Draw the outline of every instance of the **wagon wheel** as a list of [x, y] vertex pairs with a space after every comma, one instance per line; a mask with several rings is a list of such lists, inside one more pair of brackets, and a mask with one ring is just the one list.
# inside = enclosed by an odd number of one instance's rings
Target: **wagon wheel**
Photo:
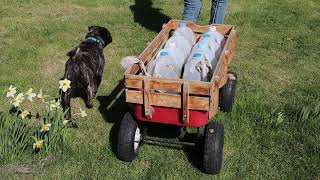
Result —
[[203, 166], [203, 170], [205, 173], [212, 174], [217, 174], [220, 172], [222, 164], [223, 149], [224, 139], [224, 129], [223, 125], [215, 122], [209, 122], [206, 127], [205, 131], [204, 138]]
[[226, 84], [220, 89], [219, 96], [219, 104], [220, 110], [224, 111], [225, 112], [231, 112], [234, 100], [235, 93], [236, 89], [237, 79], [237, 74], [232, 72], [230, 73], [228, 73], [228, 79]]
[[137, 123], [133, 118], [129, 112], [127, 112], [124, 116], [121, 122], [118, 134], [117, 149], [117, 154], [119, 159], [125, 161], [131, 161], [135, 159], [138, 153], [139, 148], [141, 141], [141, 132], [139, 127]]

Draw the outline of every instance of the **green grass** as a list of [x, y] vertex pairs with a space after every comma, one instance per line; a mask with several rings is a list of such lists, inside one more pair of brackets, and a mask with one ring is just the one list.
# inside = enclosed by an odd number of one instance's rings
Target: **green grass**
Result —
[[[184, 151], [158, 146], [143, 146], [138, 158], [130, 164], [118, 160], [112, 150], [110, 134], [115, 132], [114, 124], [119, 121], [126, 105], [119, 100], [111, 113], [102, 108], [103, 114], [99, 110], [100, 102], [95, 100], [93, 109], [86, 110], [89, 116], [76, 120], [80, 128], [68, 130], [70, 134], [70, 152], [52, 157], [44, 166], [42, 162], [16, 162], [11, 166], [36, 168], [36, 174], [13, 173], [4, 167], [0, 167], [1, 177], [42, 179], [46, 177], [60, 179], [72, 178], [77, 179], [195, 179], [315, 179], [320, 178], [320, 136], [320, 117], [319, 113], [320, 79], [319, 49], [320, 43], [320, 2], [315, 0], [298, 1], [294, 0], [248, 0], [230, 0], [225, 23], [235, 25], [237, 32], [237, 53], [229, 69], [238, 73], [238, 86], [234, 111], [229, 114], [219, 113], [215, 120], [223, 123], [225, 127], [224, 161], [221, 174], [217, 176], [204, 175], [193, 165]], [[148, 6], [143, 4], [151, 1], [105, 0], [94, 0], [90, 1], [78, 0], [66, 1], [33, 0], [15, 1], [0, 0], [0, 91], [12, 84], [25, 91], [30, 87], [37, 89], [43, 88], [44, 92], [53, 96], [57, 94], [58, 79], [62, 77], [66, 60], [65, 54], [83, 39], [88, 26], [96, 24], [105, 26], [110, 30], [113, 37], [113, 43], [105, 49], [106, 63], [103, 80], [98, 95], [107, 96], [111, 93], [123, 76], [123, 72], [119, 64], [121, 58], [130, 55], [138, 55], [156, 35], [157, 17], [180, 19], [183, 8], [183, 1], [166, 1], [156, 0], [152, 1], [153, 10], [148, 10]], [[210, 0], [204, 0], [199, 24], [206, 24], [209, 20]], [[84, 107], [84, 103], [78, 98], [72, 101], [73, 108]], [[131, 9], [138, 9], [140, 14], [134, 14]], [[3, 101], [0, 101], [1, 110], [5, 109]]]

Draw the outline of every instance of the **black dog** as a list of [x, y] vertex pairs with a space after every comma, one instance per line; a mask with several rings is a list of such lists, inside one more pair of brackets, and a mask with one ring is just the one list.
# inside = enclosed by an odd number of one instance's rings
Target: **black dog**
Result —
[[88, 32], [86, 36], [86, 39], [81, 42], [78, 47], [76, 47], [67, 53], [69, 57], [67, 63], [66, 61], [64, 78], [65, 78], [71, 81], [71, 88], [66, 91], [61, 93], [62, 95], [61, 99], [64, 112], [66, 112], [65, 117], [70, 122], [72, 122], [71, 117], [70, 97], [81, 96], [84, 100], [87, 108], [93, 108], [92, 100], [95, 96], [97, 92], [99, 86], [101, 82], [105, 61], [104, 57], [103, 50], [108, 44], [112, 42], [112, 38], [109, 31], [106, 28], [97, 26], [92, 26], [88, 28]]

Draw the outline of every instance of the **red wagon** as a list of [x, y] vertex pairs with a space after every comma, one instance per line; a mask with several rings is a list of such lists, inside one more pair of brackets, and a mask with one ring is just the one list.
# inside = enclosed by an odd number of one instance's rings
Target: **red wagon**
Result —
[[[235, 73], [228, 73], [228, 66], [231, 62], [235, 52], [235, 47], [236, 33], [233, 25], [216, 25], [217, 31], [224, 35], [226, 39], [223, 49], [216, 67], [213, 72], [212, 78], [210, 82], [191, 81], [180, 79], [168, 79], [151, 77], [140, 75], [141, 70], [137, 64], [132, 65], [129, 69], [126, 70], [124, 78], [126, 101], [131, 106], [131, 112], [126, 113], [121, 122], [118, 134], [117, 151], [118, 158], [125, 161], [131, 161], [136, 158], [139, 148], [144, 141], [159, 141], [167, 143], [196, 146], [198, 142], [202, 142], [203, 152], [203, 171], [210, 174], [216, 174], [221, 171], [224, 137], [224, 129], [222, 124], [209, 120], [217, 113], [219, 109], [227, 112], [231, 111], [236, 87], [237, 77]], [[198, 136], [199, 140], [195, 142], [188, 142], [177, 140], [155, 138], [147, 136], [147, 126], [151, 123], [157, 123], [178, 126], [185, 126], [194, 128], [198, 128]], [[156, 37], [140, 55], [138, 58], [143, 61], [146, 65], [152, 60], [162, 48], [174, 30], [178, 28], [180, 20], [172, 20], [167, 23]], [[193, 30], [197, 39], [204, 33], [208, 31], [209, 26], [200, 26], [186, 21], [187, 26]]]

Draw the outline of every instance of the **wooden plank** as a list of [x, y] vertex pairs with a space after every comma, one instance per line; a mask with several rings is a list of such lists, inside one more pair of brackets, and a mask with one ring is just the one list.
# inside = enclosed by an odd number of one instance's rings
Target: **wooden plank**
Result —
[[218, 111], [219, 105], [219, 81], [218, 83], [217, 78], [215, 78], [214, 82], [210, 91], [211, 92], [210, 99], [210, 103], [209, 107], [210, 105], [209, 115], [209, 119], [213, 117]]
[[236, 30], [233, 29], [235, 28], [232, 28], [231, 33], [231, 45], [230, 50], [231, 52], [228, 63], [230, 64], [232, 61], [235, 54], [236, 48]]
[[[216, 79], [219, 83], [219, 87], [222, 87], [227, 82], [224, 80], [226, 76], [226, 72], [224, 71], [225, 67], [225, 66], [224, 67], [226, 57], [225, 55], [227, 51], [230, 51], [230, 46], [232, 38], [232, 34], [230, 34], [226, 42], [219, 59], [213, 74], [211, 81], [212, 85]], [[232, 27], [231, 32], [233, 28], [234, 27]], [[228, 66], [226, 67], [227, 69], [228, 67]]]
[[[139, 56], [138, 58], [142, 60], [143, 62], [147, 62], [149, 60], [156, 54], [159, 49], [161, 49], [161, 44], [162, 46], [164, 41], [165, 43], [169, 36], [169, 29], [164, 29], [159, 32], [159, 33], [147, 47]], [[127, 69], [125, 73], [126, 74], [135, 74], [139, 72], [139, 66], [136, 64], [134, 64], [134, 65]]]
[[[199, 33], [206, 33], [209, 29], [210, 25], [203, 26], [195, 24], [191, 23], [193, 22], [186, 21], [182, 21], [184, 22], [186, 23], [188, 27], [192, 29], [194, 32]], [[227, 34], [233, 26], [231, 25], [215, 24], [213, 25], [217, 27], [217, 31], [221, 33], [222, 34]], [[170, 20], [165, 27], [170, 29], [173, 30], [177, 29], [179, 27], [179, 23], [182, 22], [178, 20]]]
[[182, 118], [184, 123], [187, 124], [189, 123], [189, 85], [188, 81], [185, 81], [183, 84], [182, 100], [183, 104], [183, 118]]
[[[156, 78], [152, 77], [150, 80], [149, 85], [150, 91], [160, 90], [161, 91], [172, 91], [181, 93], [182, 85], [186, 80], [178, 79], [168, 79]], [[192, 94], [205, 95], [209, 95], [210, 82], [205, 82], [189, 81], [189, 93]], [[128, 88], [138, 89], [142, 89], [143, 80], [146, 76], [130, 75], [126, 75], [125, 78], [125, 87]]]
[[150, 78], [149, 80], [149, 78], [145, 78], [144, 80], [144, 84], [143, 99], [144, 108], [145, 112], [145, 116], [150, 119], [152, 118], [152, 115], [150, 102], [150, 98], [149, 83]]
[[[181, 99], [181, 95], [165, 93], [158, 93], [150, 92], [149, 95], [149, 105], [152, 106], [170, 107], [175, 108], [181, 108], [182, 106]], [[196, 110], [201, 110], [208, 111], [209, 109], [209, 97], [203, 97], [189, 96], [189, 109]], [[131, 103], [139, 104], [143, 104], [143, 93], [142, 91], [130, 90], [126, 89], [126, 102]]]

